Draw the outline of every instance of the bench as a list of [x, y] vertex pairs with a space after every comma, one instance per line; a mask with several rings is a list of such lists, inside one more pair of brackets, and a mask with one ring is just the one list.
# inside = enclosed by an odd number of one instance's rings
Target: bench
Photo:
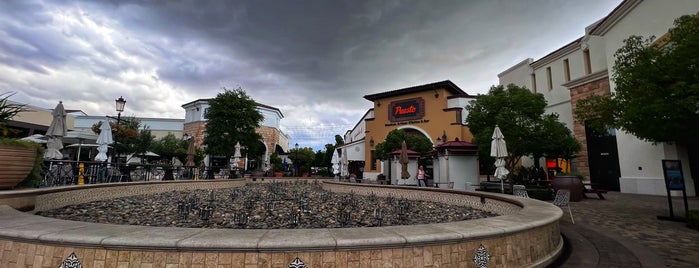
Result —
[[584, 198], [588, 198], [589, 197], [585, 194], [591, 193], [589, 194], [596, 194], [600, 200], [606, 200], [604, 196], [602, 195], [608, 192], [607, 190], [599, 189], [598, 189], [595, 187], [596, 185], [588, 183], [584, 183], [583, 192], [583, 196]]

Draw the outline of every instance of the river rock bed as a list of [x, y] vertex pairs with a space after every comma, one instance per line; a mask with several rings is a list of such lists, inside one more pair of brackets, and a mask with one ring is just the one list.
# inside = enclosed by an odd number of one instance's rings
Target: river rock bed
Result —
[[360, 195], [353, 193], [336, 193], [325, 190], [317, 183], [293, 182], [277, 182], [273, 183], [250, 183], [238, 188], [210, 190], [176, 191], [98, 201], [69, 206], [36, 213], [42, 216], [69, 220], [100, 223], [172, 227], [255, 229], [343, 228], [406, 225], [438, 223], [468, 220], [497, 216], [497, 214], [469, 207], [449, 205], [443, 203], [409, 200], [391, 196], [379, 197], [374, 194]]

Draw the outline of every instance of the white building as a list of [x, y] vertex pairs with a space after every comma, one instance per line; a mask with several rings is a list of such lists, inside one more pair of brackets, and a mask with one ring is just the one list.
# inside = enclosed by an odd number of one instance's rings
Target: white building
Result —
[[696, 196], [696, 185], [689, 170], [689, 161], [687, 152], [684, 147], [669, 143], [655, 144], [642, 141], [632, 135], [621, 130], [610, 129], [605, 133], [593, 133], [582, 124], [575, 122], [572, 115], [577, 101], [593, 94], [609, 94], [615, 91], [614, 82], [609, 78], [615, 62], [614, 54], [623, 44], [623, 40], [633, 35], [662, 37], [672, 27], [675, 19], [683, 15], [697, 14], [699, 10], [699, 0], [676, 0], [672, 1], [652, 0], [625, 0], [607, 16], [587, 27], [584, 36], [537, 60], [527, 59], [499, 74], [500, 85], [512, 84], [529, 88], [534, 92], [542, 93], [548, 102], [547, 112], [554, 112], [560, 114], [560, 120], [573, 130], [576, 137], [583, 145], [583, 149], [573, 163], [574, 169], [592, 182], [608, 189], [629, 193], [660, 195], [666, 195], [661, 160], [681, 160], [688, 196]]

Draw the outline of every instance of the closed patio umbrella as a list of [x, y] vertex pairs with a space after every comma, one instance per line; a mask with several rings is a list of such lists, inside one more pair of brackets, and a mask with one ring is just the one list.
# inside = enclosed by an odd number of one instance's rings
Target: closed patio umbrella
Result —
[[48, 137], [47, 148], [44, 157], [46, 159], [62, 159], [63, 155], [60, 150], [63, 148], [63, 143], [62, 139], [66, 134], [67, 131], [66, 126], [66, 113], [63, 106], [62, 101], [58, 101], [60, 102], [52, 112], [53, 119], [52, 120], [47, 131], [46, 136]]
[[399, 159], [399, 163], [401, 164], [401, 178], [403, 179], [407, 179], [410, 177], [410, 173], [408, 171], [408, 166], [409, 160], [407, 150], [407, 145], [405, 141], [402, 141], [401, 146], [401, 151]]
[[108, 121], [102, 121], [102, 124], [100, 128], [100, 133], [98, 137], [96, 142], [98, 145], [98, 153], [95, 158], [95, 161], [104, 161], [108, 159], [107, 153], [109, 144], [113, 144], [113, 137], [110, 125]]
[[495, 165], [496, 169], [494, 175], [495, 177], [500, 179], [501, 183], [501, 192], [504, 193], [504, 180], [509, 173], [509, 172], [505, 167], [505, 159], [508, 155], [505, 141], [504, 136], [498, 126], [496, 126], [493, 133], [492, 138], [491, 147], [491, 151], [490, 155], [496, 159]]

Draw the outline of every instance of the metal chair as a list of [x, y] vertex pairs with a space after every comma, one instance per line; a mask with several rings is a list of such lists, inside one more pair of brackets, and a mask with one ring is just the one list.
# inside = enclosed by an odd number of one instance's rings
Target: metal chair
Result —
[[553, 204], [563, 209], [563, 207], [567, 207], [571, 218], [572, 223], [574, 224], [574, 220], [573, 217], [569, 203], [570, 197], [570, 190], [564, 189], [559, 189], [556, 194]]
[[522, 185], [514, 185], [513, 191], [513, 195], [518, 197], [529, 198], [528, 194], [526, 190], [526, 186]]

